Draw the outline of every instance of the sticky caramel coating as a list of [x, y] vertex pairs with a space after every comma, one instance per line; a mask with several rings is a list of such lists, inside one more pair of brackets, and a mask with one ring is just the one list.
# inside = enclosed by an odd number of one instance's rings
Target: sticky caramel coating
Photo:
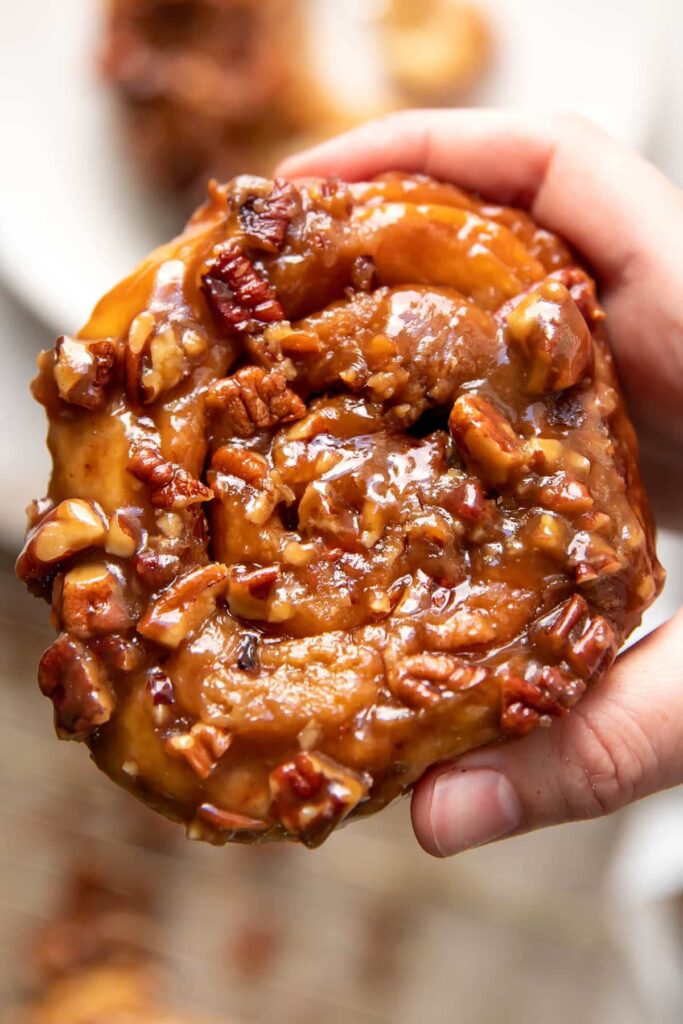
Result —
[[600, 679], [662, 584], [647, 504], [636, 466], [636, 441], [619, 393], [594, 284], [559, 239], [538, 227], [522, 212], [490, 205], [431, 179], [390, 174], [368, 183], [286, 182], [243, 177], [216, 187], [180, 237], [159, 249], [99, 303], [84, 330], [42, 355], [33, 394], [46, 406], [54, 470], [47, 499], [34, 504], [18, 572], [34, 591], [50, 599], [60, 636], [41, 661], [40, 686], [53, 701], [59, 735], [85, 739], [98, 766], [131, 792], [210, 842], [292, 839], [316, 846], [344, 819], [373, 812], [411, 787], [428, 766], [485, 743], [549, 724]]

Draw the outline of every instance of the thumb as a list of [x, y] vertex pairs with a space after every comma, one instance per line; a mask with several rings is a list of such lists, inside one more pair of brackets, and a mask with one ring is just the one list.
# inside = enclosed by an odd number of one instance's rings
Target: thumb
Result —
[[524, 833], [544, 826], [606, 815], [639, 798], [683, 781], [683, 609], [671, 620], [618, 659], [608, 678], [577, 705], [568, 717], [517, 742], [484, 748], [464, 756], [454, 765], [436, 767], [419, 781], [413, 796], [412, 811], [413, 825], [419, 842], [431, 855], [446, 856], [507, 836]]

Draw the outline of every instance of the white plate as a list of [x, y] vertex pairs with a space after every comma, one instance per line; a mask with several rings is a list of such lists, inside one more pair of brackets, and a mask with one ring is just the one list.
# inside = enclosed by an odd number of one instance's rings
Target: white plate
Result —
[[[73, 331], [84, 321], [97, 298], [172, 230], [168, 213], [127, 160], [115, 103], [98, 81], [93, 59], [104, 0], [23, 0], [19, 3], [0, 2], [0, 120], [4, 145], [0, 167], [0, 273], [55, 332]], [[574, 0], [570, 6], [545, 0], [487, 0], [497, 42], [496, 62], [478, 98], [482, 103], [551, 109], [573, 109], [593, 117], [630, 142], [641, 144], [656, 97], [659, 72], [655, 54], [669, 0], [600, 0]], [[373, 74], [367, 66], [374, 48], [367, 40], [369, 0], [309, 0], [314, 7], [320, 66], [343, 87], [373, 91]]]

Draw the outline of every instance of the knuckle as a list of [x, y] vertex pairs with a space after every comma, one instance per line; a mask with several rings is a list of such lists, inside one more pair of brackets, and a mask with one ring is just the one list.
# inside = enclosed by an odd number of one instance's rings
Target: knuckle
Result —
[[570, 820], [579, 820], [607, 815], [619, 810], [641, 795], [649, 780], [656, 778], [658, 770], [656, 751], [636, 718], [625, 708], [612, 706], [600, 709], [578, 706], [572, 713], [572, 728], [561, 732], [558, 752], [563, 768], [560, 774], [562, 794]]

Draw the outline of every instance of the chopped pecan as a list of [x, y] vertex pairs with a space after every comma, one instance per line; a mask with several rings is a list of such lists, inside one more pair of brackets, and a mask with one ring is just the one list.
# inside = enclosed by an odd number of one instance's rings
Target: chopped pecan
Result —
[[240, 225], [244, 233], [247, 246], [271, 253], [279, 252], [283, 246], [289, 225], [300, 207], [300, 196], [294, 185], [284, 179], [275, 179], [269, 192], [265, 195], [252, 192], [240, 202], [238, 214]]
[[444, 507], [449, 511], [460, 518], [472, 522], [480, 522], [489, 516], [490, 512], [481, 483], [475, 478], [457, 480], [444, 496]]
[[545, 653], [557, 657], [562, 657], [566, 649], [573, 631], [578, 624], [584, 621], [589, 612], [588, 604], [580, 594], [574, 594], [571, 598], [537, 620], [531, 634], [534, 645], [539, 648]]
[[213, 500], [213, 491], [180, 466], [164, 459], [158, 448], [150, 442], [142, 442], [132, 447], [128, 467], [130, 473], [150, 488], [150, 502], [154, 507], [169, 510], [184, 509], [191, 505]]
[[288, 386], [285, 376], [277, 370], [266, 371], [256, 366], [247, 366], [231, 376], [218, 381], [208, 390], [207, 405], [210, 411], [223, 413], [222, 422], [229, 433], [246, 439], [261, 431], [268, 430], [278, 425], [302, 418], [306, 413], [306, 405]]
[[593, 342], [587, 323], [566, 287], [557, 280], [546, 280], [531, 291], [507, 316], [507, 336], [512, 345], [519, 349], [528, 365], [527, 387], [530, 394], [541, 394], [564, 390], [577, 384], [591, 371], [593, 363]]
[[500, 485], [509, 482], [524, 465], [526, 457], [522, 440], [499, 410], [481, 395], [463, 394], [456, 399], [449, 418], [449, 427], [463, 458], [468, 465], [479, 468], [483, 481], [493, 485]]
[[110, 719], [115, 703], [112, 687], [102, 665], [93, 653], [83, 643], [62, 632], [45, 653], [40, 661], [38, 678], [41, 692], [52, 700], [55, 711], [55, 725], [58, 735], [65, 739], [84, 739], [95, 728], [104, 724]]
[[604, 320], [606, 315], [604, 310], [597, 299], [595, 282], [582, 270], [577, 267], [566, 267], [552, 273], [549, 279], [559, 281], [567, 288], [585, 320], [589, 324]]
[[91, 341], [65, 336], [57, 338], [54, 368], [54, 377], [60, 397], [65, 401], [91, 410], [102, 408], [106, 398], [106, 389], [113, 376], [116, 359], [116, 351], [114, 343], [108, 340]]
[[569, 647], [566, 653], [566, 659], [572, 668], [584, 679], [589, 680], [595, 676], [603, 673], [610, 666], [616, 655], [618, 647], [618, 640], [611, 626], [604, 617], [597, 615], [587, 621], [584, 629]]
[[275, 292], [266, 279], [260, 275], [237, 241], [233, 239], [219, 247], [213, 261], [202, 278], [202, 291], [217, 325], [227, 334], [238, 332], [251, 332], [261, 329], [264, 325], [284, 319], [284, 314]]
[[[271, 565], [250, 569], [244, 566], [231, 566], [228, 584], [227, 597], [231, 613], [242, 618], [266, 620], [271, 622], [278, 621], [290, 616], [277, 614], [279, 606], [271, 600], [273, 588], [280, 576], [280, 565]], [[292, 608], [289, 615], [294, 614]]]
[[136, 636], [122, 636], [114, 634], [107, 634], [95, 638], [90, 646], [105, 665], [113, 673], [129, 673], [135, 671], [143, 665], [145, 658], [145, 654], [142, 644]]
[[269, 823], [262, 819], [257, 819], [219, 807], [210, 803], [204, 803], [198, 809], [198, 817], [215, 828], [221, 831], [242, 832], [246, 831], [253, 832], [261, 832], [269, 829]]
[[487, 674], [483, 668], [470, 665], [461, 659], [447, 654], [436, 654], [424, 653], [406, 657], [400, 662], [395, 677], [390, 683], [393, 694], [403, 703], [415, 710], [435, 707], [446, 697], [454, 693], [476, 686], [484, 680]]
[[125, 559], [132, 557], [137, 551], [143, 536], [140, 520], [143, 510], [139, 508], [132, 507], [117, 509], [110, 518], [105, 546], [105, 550], [110, 554]]
[[124, 582], [110, 565], [98, 561], [88, 561], [78, 565], [66, 573], [55, 588], [54, 607], [64, 629], [70, 634], [83, 640], [98, 634], [124, 632], [132, 626], [132, 617], [127, 603]]
[[563, 472], [559, 472], [549, 477], [544, 477], [539, 480], [532, 478], [525, 478], [516, 486], [516, 494], [520, 500], [537, 503], [550, 511], [566, 515], [581, 515], [594, 507], [594, 500], [586, 485]]
[[542, 512], [531, 519], [525, 531], [526, 538], [533, 548], [541, 551], [550, 556], [560, 563], [564, 563], [566, 559], [568, 526], [562, 518], [549, 512]]
[[206, 517], [201, 506], [195, 505], [172, 515], [180, 521], [180, 530], [169, 536], [164, 530], [164, 524], [159, 518], [167, 513], [158, 514], [158, 519], [159, 533], [144, 536], [144, 544], [134, 560], [136, 574], [148, 589], [156, 590], [169, 584], [189, 565], [205, 562], [206, 555], [207, 535]]
[[620, 571], [624, 568], [624, 563], [617, 555], [614, 549], [604, 537], [594, 533], [579, 531], [571, 540], [568, 551], [569, 563], [574, 569], [577, 582], [581, 584], [591, 582], [601, 577], [611, 575]]
[[224, 474], [235, 476], [253, 486], [257, 487], [263, 483], [268, 473], [268, 464], [263, 456], [245, 449], [226, 445], [217, 449], [211, 460], [211, 469]]
[[138, 632], [147, 638], [174, 649], [190, 634], [199, 629], [214, 612], [217, 601], [224, 591], [228, 580], [228, 568], [218, 563], [212, 563], [192, 570], [175, 580], [149, 607], [138, 623]]
[[42, 517], [29, 532], [16, 564], [17, 575], [25, 582], [35, 581], [49, 576], [56, 566], [75, 554], [88, 548], [104, 546], [108, 524], [103, 513], [94, 503], [79, 499], [66, 499]]
[[568, 601], [540, 618], [535, 624], [530, 634], [533, 645], [547, 656], [566, 661], [572, 669], [584, 680], [588, 680], [606, 670], [616, 654], [618, 641], [612, 628], [602, 615], [591, 615], [587, 601], [576, 593]]
[[165, 748], [168, 753], [183, 758], [197, 775], [201, 779], [207, 779], [232, 743], [232, 734], [219, 727], [197, 721], [188, 732], [168, 737], [165, 743]]
[[269, 778], [271, 801], [271, 813], [283, 826], [287, 832], [299, 838], [307, 846], [318, 846], [334, 828], [338, 826], [367, 795], [369, 787], [368, 782], [358, 774], [321, 754], [310, 752], [300, 752], [290, 761], [282, 764], [272, 771]]
[[[556, 676], [542, 673], [535, 684], [515, 674], [508, 674], [503, 680], [502, 688], [503, 708], [501, 719], [501, 728], [506, 735], [523, 736], [541, 723], [542, 716], [562, 717], [581, 694], [580, 684], [573, 686], [567, 676], [558, 669], [552, 669]], [[566, 681], [563, 686], [560, 677]]]
[[204, 356], [208, 348], [208, 338], [195, 324], [172, 320], [159, 321], [151, 312], [145, 311], [135, 318], [130, 327], [124, 360], [125, 366], [126, 392], [133, 403], [151, 404], [162, 394], [172, 389], [188, 377], [194, 364]]

